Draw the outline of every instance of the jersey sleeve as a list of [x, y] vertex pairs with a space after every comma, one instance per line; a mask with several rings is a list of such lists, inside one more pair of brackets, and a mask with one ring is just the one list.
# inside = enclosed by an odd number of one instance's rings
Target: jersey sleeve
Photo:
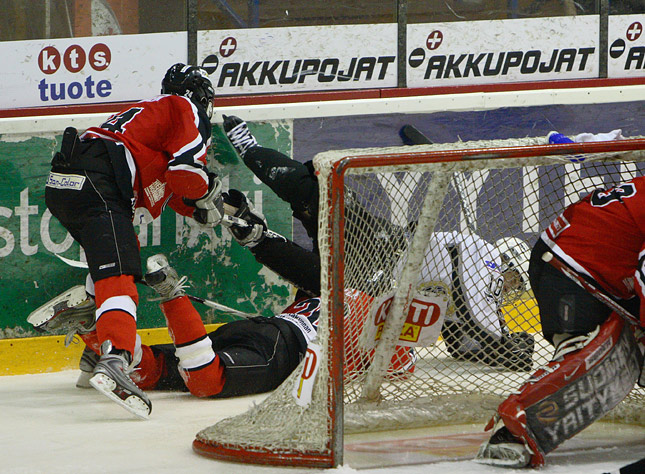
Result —
[[641, 326], [645, 327], [645, 246], [643, 246], [639, 254], [639, 259], [634, 278], [634, 292], [638, 295], [640, 302], [640, 307], [639, 312], [640, 322]]
[[174, 194], [191, 199], [197, 199], [205, 195], [208, 191], [209, 181], [207, 170], [207, 151], [211, 141], [210, 132], [210, 123], [206, 123], [206, 116], [199, 113], [196, 107], [187, 98], [176, 96], [169, 96], [171, 112], [173, 119], [172, 129], [166, 138], [165, 148], [170, 158], [165, 176], [166, 181]]

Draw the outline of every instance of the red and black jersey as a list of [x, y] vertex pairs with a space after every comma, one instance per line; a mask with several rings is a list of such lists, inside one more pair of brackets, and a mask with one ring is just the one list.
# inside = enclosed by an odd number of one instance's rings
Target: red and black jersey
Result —
[[638, 294], [641, 300], [641, 321], [645, 323], [645, 286], [643, 268], [645, 253], [645, 177], [640, 177], [607, 190], [601, 189], [596, 190], [581, 200], [571, 205], [542, 233], [541, 237], [552, 250], [557, 255], [578, 272], [590, 277], [611, 294], [622, 299], [628, 299]]
[[174, 95], [161, 95], [151, 100], [138, 102], [127, 109], [113, 115], [100, 127], [89, 128], [80, 138], [85, 139], [100, 138], [125, 144], [126, 150], [126, 158], [131, 175], [136, 207], [146, 207], [154, 218], [159, 217], [166, 202], [176, 211], [182, 215], [191, 216], [194, 208], [184, 204], [181, 198], [197, 199], [205, 195], [208, 190], [209, 180], [207, 172], [207, 151], [211, 141], [211, 126], [206, 114], [200, 111], [188, 98]]

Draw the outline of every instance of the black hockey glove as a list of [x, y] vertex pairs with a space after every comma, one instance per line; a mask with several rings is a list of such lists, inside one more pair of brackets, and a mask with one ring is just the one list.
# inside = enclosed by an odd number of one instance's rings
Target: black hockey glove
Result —
[[[222, 222], [223, 225], [227, 227], [235, 240], [241, 245], [251, 248], [255, 246], [265, 238], [267, 229], [267, 224], [266, 220], [262, 214], [254, 208], [253, 204], [239, 191], [231, 188], [228, 193], [223, 193], [224, 209], [225, 216]], [[227, 216], [232, 216], [232, 218], [227, 218]]]
[[196, 208], [193, 213], [193, 217], [198, 223], [212, 227], [218, 225], [221, 221], [224, 214], [223, 206], [222, 189], [221, 179], [214, 173], [209, 173], [209, 190], [203, 197], [196, 200], [191, 200], [184, 198], [185, 203]]

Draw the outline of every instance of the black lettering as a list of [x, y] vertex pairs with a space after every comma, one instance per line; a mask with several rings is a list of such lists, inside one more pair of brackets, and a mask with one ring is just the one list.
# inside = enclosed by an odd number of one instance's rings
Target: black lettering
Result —
[[258, 85], [254, 76], [255, 70], [260, 66], [261, 62], [256, 62], [251, 66], [249, 68], [249, 63], [246, 62], [242, 64], [242, 69], [238, 81], [238, 86], [243, 86], [247, 81], [250, 86]]
[[[645, 47], [640, 46], [638, 47], [633, 47], [629, 49], [625, 63], [624, 69], [627, 70], [638, 69], [643, 69], [644, 62], [645, 58]], [[633, 63], [635, 63], [635, 67], [633, 67]]]
[[290, 60], [285, 60], [283, 63], [279, 81], [280, 84], [291, 84], [295, 83], [298, 78], [298, 76], [301, 64], [301, 60], [296, 60], [291, 75], [287, 77], [287, 71], [289, 67]]
[[506, 75], [510, 68], [520, 66], [523, 54], [521, 51], [511, 51], [506, 54], [506, 58], [502, 72], [502, 75]]
[[448, 58], [448, 62], [446, 65], [443, 78], [449, 78], [452, 73], [455, 78], [461, 78], [461, 73], [459, 70], [459, 64], [466, 58], [466, 54], [460, 55], [456, 61], [454, 55], [450, 55]]
[[582, 57], [581, 56], [580, 66], [579, 70], [582, 71], [585, 69], [587, 61], [589, 56], [595, 52], [595, 48], [579, 48], [578, 52]]
[[485, 53], [480, 53], [475, 60], [473, 54], [469, 54], [464, 68], [463, 77], [469, 77], [471, 71], [473, 72], [473, 76], [478, 77], [482, 75], [479, 69], [479, 63], [483, 60], [486, 55]]
[[261, 68], [258, 84], [261, 85], [265, 84], [266, 81], [270, 84], [277, 84], [277, 82], [274, 74], [276, 70], [280, 65], [283, 61], [277, 61], [272, 64], [268, 61], [262, 62], [262, 70]]
[[352, 59], [350, 63], [349, 70], [345, 71], [339, 71], [338, 76], [338, 81], [343, 82], [351, 80], [354, 74], [354, 70], [356, 66], [356, 58], [352, 58]]
[[491, 69], [492, 60], [494, 56], [494, 53], [488, 53], [486, 61], [484, 68], [484, 76], [495, 76], [499, 74], [504, 60], [505, 54], [503, 51], [498, 57], [496, 65], [494, 69]]
[[359, 59], [358, 62], [353, 80], [356, 81], [360, 80], [360, 77], [363, 72], [366, 73], [365, 80], [371, 80], [374, 70], [376, 63], [376, 57], [365, 57]]
[[520, 69], [521, 74], [532, 74], [536, 72], [538, 68], [541, 55], [541, 51], [537, 50], [530, 50], [524, 54], [524, 57]]
[[218, 87], [223, 87], [226, 79], [230, 80], [229, 86], [235, 86], [237, 81], [238, 73], [239, 75], [240, 63], [228, 63], [223, 66], [222, 71], [220, 75], [218, 83]]
[[568, 72], [572, 71], [574, 64], [575, 58], [577, 51], [574, 49], [569, 48], [561, 50], [558, 59], [555, 69], [555, 72], [561, 72], [563, 65], [566, 65], [566, 71]]
[[307, 76], [312, 75], [316, 75], [318, 72], [320, 64], [320, 59], [305, 59], [302, 64], [302, 68], [300, 74], [298, 82], [303, 84]]
[[379, 57], [377, 61], [377, 63], [381, 65], [381, 67], [378, 74], [378, 80], [382, 80], [385, 78], [388, 66], [396, 61], [394, 56], [387, 56], [385, 57]]
[[554, 68], [555, 66], [556, 60], [559, 50], [555, 49], [552, 54], [549, 63], [542, 62], [539, 67], [539, 72], [542, 73], [547, 73], [551, 72]]
[[[327, 58], [322, 61], [318, 76], [318, 82], [332, 82], [336, 78], [339, 65], [339, 60], [336, 58]], [[328, 66], [331, 66], [331, 72], [327, 73]]]
[[440, 55], [442, 56], [433, 56], [429, 58], [428, 64], [424, 75], [424, 79], [429, 79], [433, 71], [437, 71], [436, 72], [435, 78], [440, 78], [443, 74], [444, 69], [446, 60], [446, 56]]

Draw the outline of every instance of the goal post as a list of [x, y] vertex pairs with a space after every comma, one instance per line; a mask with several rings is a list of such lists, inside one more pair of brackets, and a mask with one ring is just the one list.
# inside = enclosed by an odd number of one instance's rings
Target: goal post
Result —
[[[534, 370], [548, 362], [553, 350], [541, 336], [538, 311], [527, 280], [528, 251], [543, 229], [568, 205], [597, 187], [613, 186], [645, 172], [645, 138], [606, 142], [547, 145], [545, 137], [338, 151], [318, 154], [314, 162], [320, 185], [319, 240], [321, 259], [321, 313], [317, 336], [298, 368], [282, 385], [246, 413], [223, 420], [199, 432], [192, 446], [198, 453], [218, 459], [279, 465], [333, 467], [343, 463], [343, 435], [351, 433], [486, 421], [506, 395], [519, 387]], [[636, 388], [610, 415], [618, 421], [645, 424], [645, 389]], [[511, 267], [516, 279], [501, 275]]]

